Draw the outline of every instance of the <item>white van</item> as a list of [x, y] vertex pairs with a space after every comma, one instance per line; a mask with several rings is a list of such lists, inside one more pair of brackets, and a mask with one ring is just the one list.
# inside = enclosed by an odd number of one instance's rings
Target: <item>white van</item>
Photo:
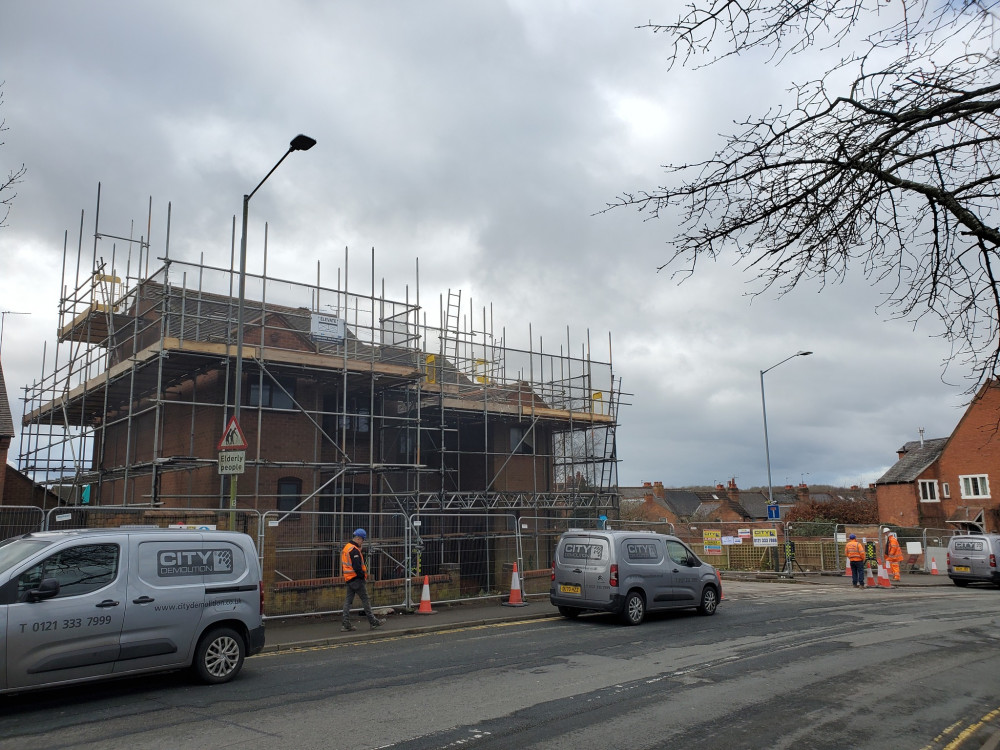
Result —
[[714, 567], [702, 561], [679, 538], [647, 531], [596, 530], [571, 529], [560, 537], [553, 559], [550, 600], [564, 617], [574, 618], [586, 609], [618, 613], [628, 625], [639, 625], [648, 611], [695, 607], [703, 615], [714, 615], [722, 596], [721, 580]]
[[1000, 534], [971, 534], [955, 536], [949, 541], [947, 556], [947, 574], [955, 585], [964, 586], [972, 582], [988, 582], [1000, 585], [1000, 571], [997, 567], [997, 560], [1000, 553]]
[[264, 646], [263, 597], [260, 564], [251, 538], [235, 532], [143, 529], [91, 529], [30, 533], [0, 542], [0, 692], [12, 692], [140, 673], [191, 667], [205, 683], [224, 683], [236, 676], [246, 656], [258, 653]]

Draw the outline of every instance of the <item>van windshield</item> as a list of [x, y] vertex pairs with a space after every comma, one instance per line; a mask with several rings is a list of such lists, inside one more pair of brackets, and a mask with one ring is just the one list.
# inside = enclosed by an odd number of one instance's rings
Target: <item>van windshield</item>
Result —
[[45, 540], [18, 538], [11, 538], [0, 543], [0, 573], [4, 572], [31, 556], [39, 550], [51, 544]]

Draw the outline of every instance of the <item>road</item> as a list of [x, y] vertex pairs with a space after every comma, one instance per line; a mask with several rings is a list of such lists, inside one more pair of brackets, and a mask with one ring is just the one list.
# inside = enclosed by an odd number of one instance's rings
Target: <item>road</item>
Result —
[[679, 613], [652, 616], [640, 627], [628, 628], [601, 614], [568, 621], [558, 617], [257, 656], [248, 661], [240, 678], [228, 685], [205, 688], [181, 673], [0, 698], [0, 747], [133, 749], [152, 748], [451, 748], [630, 748], [894, 748], [977, 748], [1000, 727], [1000, 591], [990, 587], [961, 589], [950, 587], [855, 591], [846, 584], [821, 586], [733, 582], [716, 617]]

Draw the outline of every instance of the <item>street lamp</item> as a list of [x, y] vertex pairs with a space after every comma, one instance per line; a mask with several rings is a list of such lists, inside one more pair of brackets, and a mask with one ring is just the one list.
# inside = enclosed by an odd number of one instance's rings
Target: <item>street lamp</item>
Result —
[[768, 501], [770, 505], [774, 503], [772, 488], [771, 470], [769, 452], [764, 384], [764, 375], [771, 370], [792, 359], [799, 356], [807, 356], [813, 353], [810, 351], [799, 351], [774, 365], [760, 372], [761, 394], [763, 417], [768, 485]]
[[[234, 417], [239, 423], [242, 392], [242, 379], [244, 324], [248, 212], [250, 199], [292, 151], [305, 151], [310, 149], [316, 144], [316, 140], [308, 136], [300, 134], [292, 139], [285, 153], [250, 193], [243, 196], [241, 241], [240, 246], [240, 268], [239, 273], [236, 359], [235, 382], [235, 396]], [[236, 474], [232, 474], [231, 503], [235, 504], [236, 492]]]
[[239, 422], [241, 401], [244, 324], [245, 290], [247, 243], [248, 209], [250, 199], [278, 167], [287, 156], [294, 151], [307, 151], [317, 143], [313, 138], [300, 134], [291, 140], [288, 150], [267, 174], [250, 193], [243, 196], [242, 227], [240, 250], [240, 264], [238, 294], [237, 338], [236, 363], [235, 396], [234, 415]]

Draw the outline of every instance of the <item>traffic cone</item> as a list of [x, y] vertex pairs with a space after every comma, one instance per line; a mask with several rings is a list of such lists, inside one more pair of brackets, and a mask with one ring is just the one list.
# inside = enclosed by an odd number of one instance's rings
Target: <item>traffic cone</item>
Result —
[[509, 601], [503, 603], [503, 606], [527, 606], [527, 603], [523, 601], [521, 591], [518, 573], [517, 563], [513, 562], [512, 580]]
[[891, 583], [888, 576], [888, 573], [885, 569], [881, 562], [879, 563], [878, 572], [878, 579], [877, 583], [879, 587], [891, 588]]
[[931, 571], [929, 572], [933, 575], [939, 575], [939, 572], [936, 564], [936, 560], [932, 555]]
[[850, 562], [850, 558], [845, 560], [846, 567], [844, 577], [853, 577]]
[[720, 602], [725, 600], [725, 596], [723, 590], [721, 575], [720, 571], [717, 568], [716, 572], [719, 589], [719, 600]]
[[416, 614], [434, 614], [435, 612], [431, 607], [429, 584], [429, 580], [426, 574], [424, 578], [420, 603]]
[[876, 581], [874, 575], [870, 566], [867, 569], [867, 574], [865, 584], [868, 587], [874, 588], [876, 585]]

